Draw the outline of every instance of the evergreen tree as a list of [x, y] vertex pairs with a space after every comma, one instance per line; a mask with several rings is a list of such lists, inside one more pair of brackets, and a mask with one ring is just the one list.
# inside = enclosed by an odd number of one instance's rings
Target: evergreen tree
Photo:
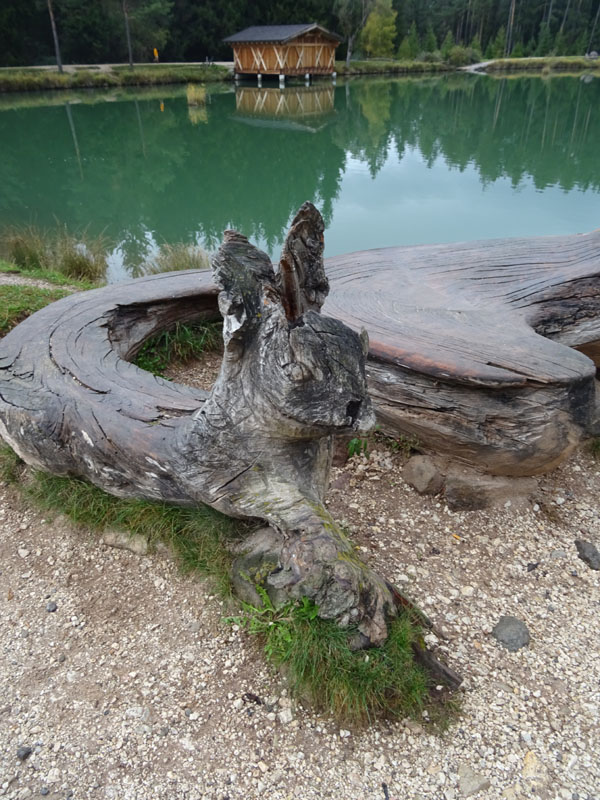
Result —
[[563, 56], [567, 54], [568, 47], [566, 38], [564, 32], [561, 30], [559, 30], [555, 37], [553, 50], [555, 54], [559, 56]]
[[413, 20], [409, 30], [408, 38], [410, 49], [412, 59], [416, 59], [421, 49], [420, 41], [415, 21]]
[[504, 27], [505, 26], [501, 26], [494, 40], [492, 47], [492, 51], [493, 53], [492, 58], [503, 58], [505, 54], [506, 46], [506, 31]]
[[407, 61], [411, 60], [411, 50], [408, 36], [405, 36], [402, 41], [398, 49], [397, 54], [397, 58], [402, 61]]
[[396, 35], [396, 22], [397, 12], [392, 10], [392, 0], [377, 0], [375, 7], [368, 17], [361, 36], [361, 42], [370, 57], [391, 57], [393, 53], [394, 42]]
[[452, 48], [455, 44], [454, 37], [449, 29], [440, 48], [442, 56], [445, 61], [448, 60], [450, 52]]
[[540, 30], [537, 48], [536, 51], [536, 56], [546, 56], [551, 52], [553, 44], [552, 36], [551, 35], [549, 25], [542, 23], [540, 26]]
[[481, 61], [483, 58], [481, 43], [479, 37], [475, 36], [471, 41], [469, 47], [472, 53], [473, 57], [477, 61]]
[[436, 51], [438, 47], [437, 39], [431, 22], [429, 22], [427, 28], [423, 42], [423, 49], [425, 52], [432, 53]]

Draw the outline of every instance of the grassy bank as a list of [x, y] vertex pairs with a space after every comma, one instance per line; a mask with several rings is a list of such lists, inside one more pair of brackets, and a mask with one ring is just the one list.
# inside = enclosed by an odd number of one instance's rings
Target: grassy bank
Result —
[[373, 60], [366, 61], [352, 61], [349, 67], [342, 61], [336, 61], [336, 71], [339, 76], [366, 75], [395, 75], [433, 73], [452, 71], [456, 68], [446, 63], [419, 61]]
[[522, 71], [531, 72], [535, 71], [544, 72], [571, 72], [593, 71], [600, 72], [600, 60], [591, 60], [584, 57], [570, 56], [563, 57], [508, 58], [495, 60], [485, 67], [485, 72], [491, 73], [498, 72], [513, 72]]
[[[31, 314], [39, 310], [48, 304], [64, 297], [72, 291], [93, 288], [93, 284], [87, 281], [70, 280], [60, 273], [55, 271], [46, 271], [33, 269], [25, 270], [12, 263], [0, 259], [0, 338]], [[3, 275], [18, 279], [41, 280], [48, 284], [52, 284], [52, 288], [39, 286], [32, 283], [27, 285], [3, 283], [1, 279]]]
[[104, 88], [182, 83], [202, 83], [224, 81], [230, 77], [229, 69], [215, 65], [205, 65], [191, 66], [183, 64], [174, 66], [151, 65], [137, 66], [132, 69], [125, 67], [114, 67], [107, 71], [101, 71], [97, 68], [78, 69], [72, 72], [59, 73], [54, 70], [28, 69], [0, 69], [0, 92], [92, 88]]

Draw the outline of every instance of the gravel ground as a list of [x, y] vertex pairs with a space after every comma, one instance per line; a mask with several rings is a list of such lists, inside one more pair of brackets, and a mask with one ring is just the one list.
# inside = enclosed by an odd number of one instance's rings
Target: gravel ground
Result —
[[[600, 657], [599, 648], [600, 572], [591, 570], [578, 556], [574, 541], [581, 538], [600, 544], [600, 465], [584, 450], [539, 483], [538, 494], [524, 507], [462, 513], [449, 511], [443, 499], [420, 497], [402, 480], [403, 455], [383, 448], [333, 471], [329, 503], [336, 517], [345, 519], [365, 557], [413, 598], [435, 621], [440, 636], [428, 635], [465, 679], [461, 715], [445, 734], [434, 734], [425, 721], [378, 722], [365, 730], [344, 730], [290, 700], [283, 679], [267, 667], [256, 642], [222, 619], [228, 612], [205, 581], [182, 577], [167, 552], [144, 556], [105, 545], [61, 518], [51, 520], [25, 506], [14, 488], [0, 485], [0, 795], [17, 800], [28, 797], [205, 800], [334, 798], [344, 800], [435, 800], [522, 798], [600, 800]], [[527, 625], [531, 638], [529, 646], [509, 653], [490, 634], [502, 615], [515, 615]]]

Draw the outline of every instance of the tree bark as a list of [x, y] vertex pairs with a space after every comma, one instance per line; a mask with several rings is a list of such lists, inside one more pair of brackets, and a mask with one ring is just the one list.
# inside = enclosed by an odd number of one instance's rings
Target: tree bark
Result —
[[[314, 206], [306, 203], [296, 216], [284, 247], [279, 271], [241, 235], [229, 230], [213, 263], [214, 287], [203, 273], [181, 273], [178, 293], [169, 291], [177, 272], [75, 295], [44, 308], [7, 335], [0, 343], [0, 434], [28, 464], [58, 474], [79, 476], [118, 496], [163, 500], [183, 505], [206, 503], [228, 515], [263, 520], [271, 527], [245, 544], [236, 561], [236, 585], [244, 597], [256, 597], [255, 584], [262, 585], [277, 603], [304, 595], [315, 600], [321, 616], [344, 625], [355, 622], [360, 633], [356, 645], [381, 643], [387, 635], [386, 620], [396, 613], [391, 587], [356, 557], [355, 551], [322, 503], [328, 481], [333, 433], [367, 430], [375, 422], [365, 380], [366, 340], [340, 322], [319, 314], [329, 288], [323, 265], [323, 221]], [[220, 374], [209, 394], [161, 380], [128, 363], [148, 337], [178, 321], [214, 317], [214, 296], [217, 289], [225, 349]]]
[[129, 17], [127, 2], [127, 0], [121, 0], [122, 9], [124, 17], [126, 36], [127, 45], [128, 49], [128, 59], [130, 68], [133, 69], [133, 60], [131, 39]]
[[59, 42], [56, 24], [52, 4], [52, 0], [47, 0], [48, 9], [50, 18], [56, 57], [57, 65], [59, 73], [63, 73], [63, 68], [60, 51]]

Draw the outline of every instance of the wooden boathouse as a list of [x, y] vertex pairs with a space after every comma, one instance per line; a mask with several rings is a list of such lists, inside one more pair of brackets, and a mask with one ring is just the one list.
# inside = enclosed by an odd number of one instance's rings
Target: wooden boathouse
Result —
[[315, 23], [271, 26], [253, 26], [226, 38], [223, 41], [232, 45], [234, 53], [234, 74], [294, 76], [332, 75], [335, 71], [335, 51], [342, 38]]

